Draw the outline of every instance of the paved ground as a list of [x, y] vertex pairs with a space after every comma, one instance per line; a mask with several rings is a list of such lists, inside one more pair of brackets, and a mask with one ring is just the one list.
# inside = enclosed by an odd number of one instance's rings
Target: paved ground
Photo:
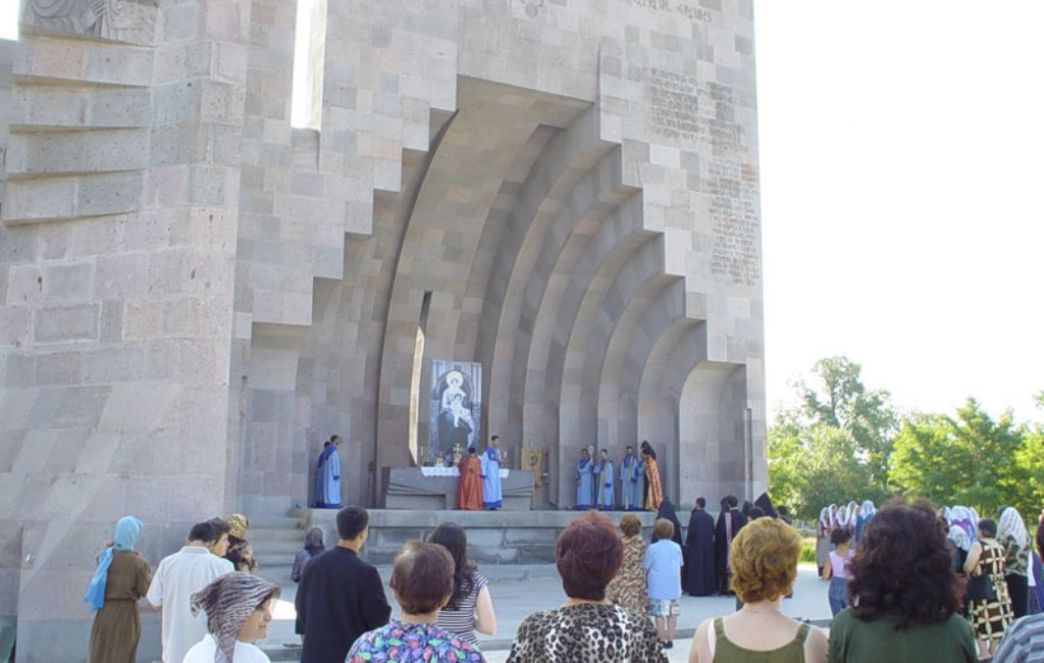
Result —
[[[498, 632], [495, 637], [479, 636], [488, 663], [505, 662], [513, 634], [524, 617], [535, 611], [559, 606], [565, 599], [554, 565], [506, 565], [483, 567], [482, 571], [490, 580], [490, 587], [498, 620]], [[670, 653], [670, 661], [685, 661], [690, 643], [691, 633], [703, 619], [732, 612], [735, 608], [733, 597], [712, 597], [700, 598], [684, 596], [682, 600], [682, 612], [679, 622], [679, 637]], [[801, 566], [793, 598], [784, 600], [783, 610], [791, 616], [815, 620], [829, 619], [830, 613], [826, 597], [827, 584], [817, 579], [814, 566]], [[294, 586], [284, 587], [283, 596], [276, 610], [268, 639], [260, 644], [273, 655], [273, 660], [296, 661], [293, 650], [281, 650], [284, 644], [300, 643], [293, 633], [294, 610], [293, 606]], [[391, 567], [381, 567], [382, 576], [387, 580]]]

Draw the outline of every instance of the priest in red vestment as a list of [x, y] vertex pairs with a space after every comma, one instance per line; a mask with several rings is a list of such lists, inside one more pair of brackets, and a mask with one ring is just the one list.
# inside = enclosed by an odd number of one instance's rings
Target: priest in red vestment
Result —
[[481, 510], [483, 506], [482, 482], [480, 476], [481, 462], [477, 455], [474, 447], [470, 447], [467, 454], [461, 460], [458, 466], [460, 474], [457, 493], [457, 508], [463, 510]]

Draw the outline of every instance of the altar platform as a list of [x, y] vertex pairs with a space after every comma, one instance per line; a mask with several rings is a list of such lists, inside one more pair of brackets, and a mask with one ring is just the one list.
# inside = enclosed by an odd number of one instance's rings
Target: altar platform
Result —
[[[442, 523], [454, 523], [466, 529], [469, 543], [469, 556], [479, 564], [540, 564], [554, 562], [554, 542], [562, 530], [582, 512], [546, 510], [516, 511], [487, 511], [370, 509], [369, 537], [361, 556], [372, 564], [390, 564], [407, 539], [421, 539]], [[306, 530], [313, 526], [322, 527], [328, 544], [337, 540], [335, 518], [337, 511], [333, 509], [303, 509], [296, 512]], [[656, 514], [652, 512], [634, 512], [642, 522], [646, 537], [650, 535]], [[603, 513], [616, 524], [625, 511], [607, 511]]]
[[[388, 509], [424, 509], [451, 510], [456, 508], [459, 473], [456, 467], [413, 467], [409, 468], [382, 468], [382, 484], [385, 488], [383, 506]], [[532, 471], [511, 469], [500, 469], [503, 511], [527, 511], [531, 509], [534, 489], [534, 475]]]

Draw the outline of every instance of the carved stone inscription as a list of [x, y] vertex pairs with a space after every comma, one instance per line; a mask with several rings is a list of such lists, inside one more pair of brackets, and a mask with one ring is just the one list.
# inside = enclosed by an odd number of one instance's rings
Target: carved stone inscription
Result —
[[650, 102], [649, 125], [652, 132], [677, 142], [693, 143], [713, 149], [715, 155], [741, 154], [745, 148], [743, 128], [735, 121], [735, 95], [730, 87], [710, 81], [701, 81], [697, 77], [653, 68], [648, 73], [648, 89]]
[[710, 10], [689, 4], [681, 3], [675, 3], [670, 0], [629, 0], [635, 6], [662, 12], [673, 12], [685, 17], [692, 21], [709, 22], [712, 20], [713, 16]]
[[761, 281], [757, 175], [753, 167], [734, 161], [723, 159], [713, 159], [707, 169], [707, 177], [703, 179], [703, 192], [709, 196], [709, 214], [713, 229], [712, 274], [724, 277], [735, 283], [753, 287]]
[[743, 126], [736, 119], [737, 98], [731, 87], [711, 81], [701, 80], [695, 76], [653, 68], [647, 72], [647, 86], [649, 102], [648, 127], [651, 134], [663, 138], [665, 143], [698, 151], [705, 157], [700, 190], [705, 195], [714, 241], [712, 250], [711, 273], [737, 284], [755, 286], [761, 281], [757, 173], [752, 166], [746, 165], [748, 147]]

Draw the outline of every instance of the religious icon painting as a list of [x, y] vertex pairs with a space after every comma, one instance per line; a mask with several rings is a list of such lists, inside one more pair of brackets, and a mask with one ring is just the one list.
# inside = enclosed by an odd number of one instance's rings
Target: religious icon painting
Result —
[[436, 457], [452, 458], [456, 447], [466, 450], [469, 446], [480, 446], [482, 439], [479, 428], [481, 420], [482, 367], [480, 363], [446, 360], [433, 360], [432, 364], [429, 415], [429, 438], [427, 464], [433, 463]]

